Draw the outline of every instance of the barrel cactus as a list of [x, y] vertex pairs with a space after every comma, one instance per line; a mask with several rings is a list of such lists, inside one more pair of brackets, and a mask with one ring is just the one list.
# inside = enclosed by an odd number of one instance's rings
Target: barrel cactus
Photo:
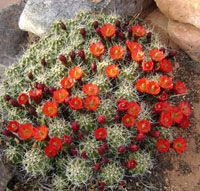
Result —
[[121, 182], [129, 178], [142, 175], [151, 170], [154, 152], [166, 153], [170, 150], [174, 150], [181, 155], [186, 148], [186, 140], [182, 137], [177, 137], [175, 133], [181, 129], [186, 129], [190, 124], [191, 107], [187, 101], [176, 101], [174, 95], [178, 94], [180, 99], [186, 93], [187, 89], [184, 82], [174, 79], [172, 75], [176, 51], [165, 48], [160, 45], [158, 38], [142, 21], [136, 18], [127, 19], [101, 14], [81, 13], [71, 20], [55, 21], [48, 33], [28, 49], [17, 64], [10, 66], [5, 73], [5, 78], [0, 90], [3, 94], [0, 98], [0, 107], [2, 122], [0, 127], [2, 143], [5, 147], [4, 156], [13, 164], [21, 166], [24, 173], [31, 178], [40, 179], [52, 190], [71, 190], [75, 188], [80, 189], [93, 185], [101, 190], [117, 189]]

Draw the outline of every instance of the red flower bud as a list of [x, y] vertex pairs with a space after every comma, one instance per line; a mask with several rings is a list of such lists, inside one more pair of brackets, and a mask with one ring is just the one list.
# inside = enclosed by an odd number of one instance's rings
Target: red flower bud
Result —
[[92, 72], [92, 73], [96, 73], [97, 71], [97, 67], [96, 63], [91, 63], [91, 67], [90, 65]]
[[84, 61], [85, 61], [85, 54], [84, 50], [80, 49], [78, 52], [78, 56]]
[[71, 127], [74, 133], [78, 131], [80, 126], [76, 121], [72, 121], [74, 122], [71, 122]]
[[139, 150], [139, 147], [137, 145], [133, 144], [132, 143], [129, 147], [129, 149], [131, 152], [135, 152]]
[[65, 67], [67, 64], [67, 60], [65, 56], [66, 55], [60, 54], [58, 58], [62, 63]]
[[88, 158], [87, 157], [87, 155], [85, 151], [84, 150], [81, 154], [81, 157], [84, 159]]
[[109, 159], [105, 157], [102, 157], [102, 162], [105, 164], [109, 163]]
[[86, 32], [85, 28], [81, 28], [80, 31], [80, 33], [84, 39], [86, 36]]
[[76, 56], [76, 53], [73, 51], [72, 50], [69, 54], [69, 55], [71, 59], [71, 61], [74, 61]]
[[78, 154], [78, 152], [76, 148], [71, 148], [70, 151], [72, 156], [77, 156]]
[[92, 24], [95, 29], [97, 29], [99, 24], [98, 21], [94, 21], [93, 24]]
[[99, 115], [98, 117], [97, 115], [97, 120], [99, 124], [105, 124], [106, 122], [106, 117], [103, 115]]
[[71, 144], [72, 140], [71, 136], [67, 135], [64, 135], [63, 138], [63, 142], [68, 145]]
[[121, 25], [121, 23], [118, 19], [117, 21], [116, 19], [115, 24], [116, 27], [120, 27]]
[[156, 138], [160, 137], [160, 133], [161, 135], [160, 131], [151, 131], [150, 134], [151, 136]]
[[95, 171], [99, 171], [101, 167], [101, 164], [99, 163], [95, 163], [93, 167], [94, 172]]
[[5, 101], [8, 101], [12, 98], [8, 95], [5, 95], [4, 98]]
[[120, 154], [122, 154], [126, 152], [126, 147], [122, 145], [123, 146], [118, 147], [118, 149], [117, 149]]
[[145, 134], [141, 133], [138, 133], [136, 137], [135, 138], [136, 141], [141, 141], [145, 138]]
[[46, 62], [45, 58], [42, 58], [40, 62], [42, 66], [46, 66], [47, 62]]

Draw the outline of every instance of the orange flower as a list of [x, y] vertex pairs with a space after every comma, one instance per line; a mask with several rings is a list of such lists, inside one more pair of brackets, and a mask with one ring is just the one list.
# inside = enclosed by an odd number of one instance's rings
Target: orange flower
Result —
[[135, 118], [132, 116], [128, 114], [125, 114], [122, 118], [122, 122], [125, 127], [130, 127], [134, 126], [135, 122]]
[[89, 84], [84, 84], [82, 88], [83, 92], [87, 95], [89, 96], [96, 95], [98, 94], [99, 90], [98, 86], [96, 84], [88, 83]]
[[158, 83], [153, 81], [150, 81], [147, 86], [147, 93], [148, 93], [152, 95], [156, 95], [160, 93], [160, 87]]
[[62, 87], [63, 88], [67, 89], [71, 89], [74, 85], [74, 80], [72, 78], [64, 77], [61, 81], [60, 83]]
[[186, 149], [187, 145], [186, 144], [186, 140], [185, 139], [181, 137], [178, 137], [174, 139], [173, 142], [173, 148], [178, 154], [182, 154]]
[[69, 95], [68, 91], [62, 88], [59, 89], [53, 92], [53, 96], [54, 100], [58, 103], [63, 103], [65, 100]]
[[160, 77], [159, 80], [159, 85], [164, 89], [170, 90], [174, 87], [173, 86], [172, 78], [168, 76], [164, 75]]
[[71, 99], [70, 97], [69, 104], [70, 108], [74, 110], [78, 110], [82, 109], [83, 103], [81, 98], [77, 97], [72, 97]]
[[127, 113], [132, 116], [137, 117], [139, 115], [141, 108], [140, 107], [136, 102], [132, 101], [133, 102], [130, 102], [128, 106], [128, 110]]
[[18, 103], [21, 105], [26, 105], [28, 102], [29, 98], [27, 94], [25, 93], [23, 93], [19, 95], [18, 99]]
[[178, 81], [177, 81], [174, 86], [174, 91], [178, 94], [184, 94], [187, 90], [187, 88], [184, 82]]
[[109, 23], [108, 24], [104, 24], [101, 28], [100, 30], [103, 37], [110, 38], [115, 35], [116, 31], [116, 30], [115, 26]]
[[144, 60], [145, 56], [145, 54], [142, 50], [138, 49], [134, 49], [131, 53], [132, 59], [137, 62], [140, 62]]
[[143, 93], [145, 93], [147, 91], [147, 87], [149, 83], [149, 80], [146, 78], [140, 78], [142, 79], [138, 79], [135, 86], [137, 90]]
[[126, 43], [126, 45], [130, 51], [131, 52], [136, 49], [142, 50], [142, 45], [136, 42], [134, 42], [127, 40]]
[[44, 125], [42, 126], [37, 127], [34, 131], [34, 136], [35, 140], [42, 141], [46, 139], [48, 135], [48, 128]]
[[83, 75], [83, 71], [80, 67], [76, 66], [73, 67], [73, 68], [69, 70], [69, 73], [70, 77], [76, 80], [77, 80], [81, 79]]
[[151, 50], [150, 50], [149, 54], [153, 61], [159, 62], [163, 60], [165, 57], [164, 53], [162, 53], [164, 52], [157, 49], [153, 49]]
[[95, 111], [98, 107], [100, 103], [100, 101], [99, 97], [95, 96], [90, 96], [86, 97], [86, 99], [84, 100], [84, 104], [86, 109], [89, 110]]
[[102, 42], [98, 42], [96, 43], [92, 43], [90, 46], [89, 50], [91, 54], [97, 58], [99, 58], [105, 53], [105, 49], [103, 43]]
[[43, 107], [42, 111], [46, 116], [53, 117], [57, 116], [58, 111], [58, 107], [56, 103], [51, 101], [49, 101], [45, 103]]
[[34, 100], [35, 100], [41, 97], [43, 92], [42, 91], [41, 89], [33, 89], [35, 90], [30, 90], [29, 93], [30, 98]]
[[115, 60], [119, 60], [123, 58], [125, 53], [124, 49], [120, 46], [119, 45], [115, 45], [111, 47], [110, 50], [110, 57]]
[[159, 66], [159, 70], [163, 72], [167, 73], [171, 72], [173, 68], [171, 63], [170, 60], [164, 59], [160, 62]]
[[12, 132], [16, 132], [19, 128], [20, 127], [20, 123], [16, 121], [9, 121], [9, 122], [6, 128], [10, 131]]
[[118, 67], [119, 66], [113, 65], [115, 64], [112, 64], [108, 65], [105, 69], [105, 70], [107, 77], [111, 78], [115, 78], [119, 75], [120, 71]]
[[143, 62], [142, 65], [142, 70], [145, 72], [151, 72], [152, 71], [154, 67], [154, 63], [150, 61], [148, 62]]
[[151, 126], [149, 121], [147, 120], [141, 120], [136, 123], [137, 130], [141, 133], [148, 133], [150, 130]]
[[18, 130], [18, 133], [19, 137], [25, 140], [28, 139], [32, 137], [34, 132], [34, 128], [30, 123], [26, 123], [21, 125], [20, 126]]
[[133, 35], [137, 37], [143, 37], [145, 35], [146, 31], [144, 27], [139, 25], [136, 25], [131, 28], [132, 30]]

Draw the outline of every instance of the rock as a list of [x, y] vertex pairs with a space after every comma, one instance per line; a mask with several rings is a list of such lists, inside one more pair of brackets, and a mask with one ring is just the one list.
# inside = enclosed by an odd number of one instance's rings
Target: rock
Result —
[[21, 44], [25, 41], [26, 32], [21, 31], [18, 26], [18, 20], [21, 13], [24, 7], [22, 3], [17, 3], [9, 6], [3, 9], [0, 9], [0, 64], [7, 65], [8, 65], [14, 62], [16, 58], [15, 58], [18, 53], [22, 50]]
[[149, 6], [152, 2], [152, 0], [59, 0], [61, 1], [55, 0], [28, 0], [28, 1], [21, 15], [19, 22], [19, 26], [22, 30], [29, 31], [40, 36], [44, 34], [48, 29], [53, 21], [57, 20], [61, 18], [66, 18], [68, 19], [73, 17], [79, 12], [84, 10], [101, 12], [102, 11], [106, 13], [113, 13], [121, 15], [132, 15], [139, 12]]
[[200, 29], [199, 29], [192, 25], [178, 22], [170, 20], [168, 24], [168, 32], [170, 37], [174, 42], [180, 46], [180, 48], [184, 50], [190, 57], [196, 61], [200, 62]]
[[1, 160], [0, 162], [0, 173], [1, 171], [0, 176], [0, 191], [2, 191], [6, 190], [7, 186], [8, 183], [12, 176], [10, 172], [4, 165]]
[[166, 45], [165, 46], [178, 49], [178, 47], [170, 38], [168, 34], [167, 28], [169, 19], [163, 14], [158, 10], [160, 9], [157, 9], [155, 10], [145, 18], [145, 21], [150, 24], [153, 28], [153, 29], [159, 36], [162, 44]]
[[198, 28], [200, 28], [200, 1], [198, 0], [154, 0], [161, 11], [163, 13], [169, 18], [180, 22], [192, 24]]

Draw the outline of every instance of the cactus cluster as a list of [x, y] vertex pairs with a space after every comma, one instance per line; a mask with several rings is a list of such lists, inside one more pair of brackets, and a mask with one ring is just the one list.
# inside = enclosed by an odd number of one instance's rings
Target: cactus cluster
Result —
[[182, 137], [177, 137], [177, 132], [188, 127], [190, 123], [189, 118], [191, 114], [191, 108], [187, 101], [174, 102], [175, 98], [171, 95], [178, 94], [180, 98], [186, 93], [187, 89], [185, 83], [172, 78], [172, 73], [176, 51], [165, 48], [160, 44], [157, 36], [138, 18], [126, 19], [110, 15], [86, 13], [81, 13], [71, 20], [56, 21], [52, 26], [49, 32], [36, 43], [30, 46], [18, 63], [11, 66], [6, 70], [4, 83], [1, 84], [0, 111], [2, 122], [0, 126], [0, 136], [5, 148], [4, 157], [22, 169], [22, 176], [26, 175], [32, 178], [40, 180], [52, 190], [80, 190], [92, 186], [100, 190], [112, 190], [124, 187], [128, 178], [143, 175], [153, 167], [152, 157], [154, 152], [167, 153], [171, 148], [180, 154], [186, 150], [186, 140]]

